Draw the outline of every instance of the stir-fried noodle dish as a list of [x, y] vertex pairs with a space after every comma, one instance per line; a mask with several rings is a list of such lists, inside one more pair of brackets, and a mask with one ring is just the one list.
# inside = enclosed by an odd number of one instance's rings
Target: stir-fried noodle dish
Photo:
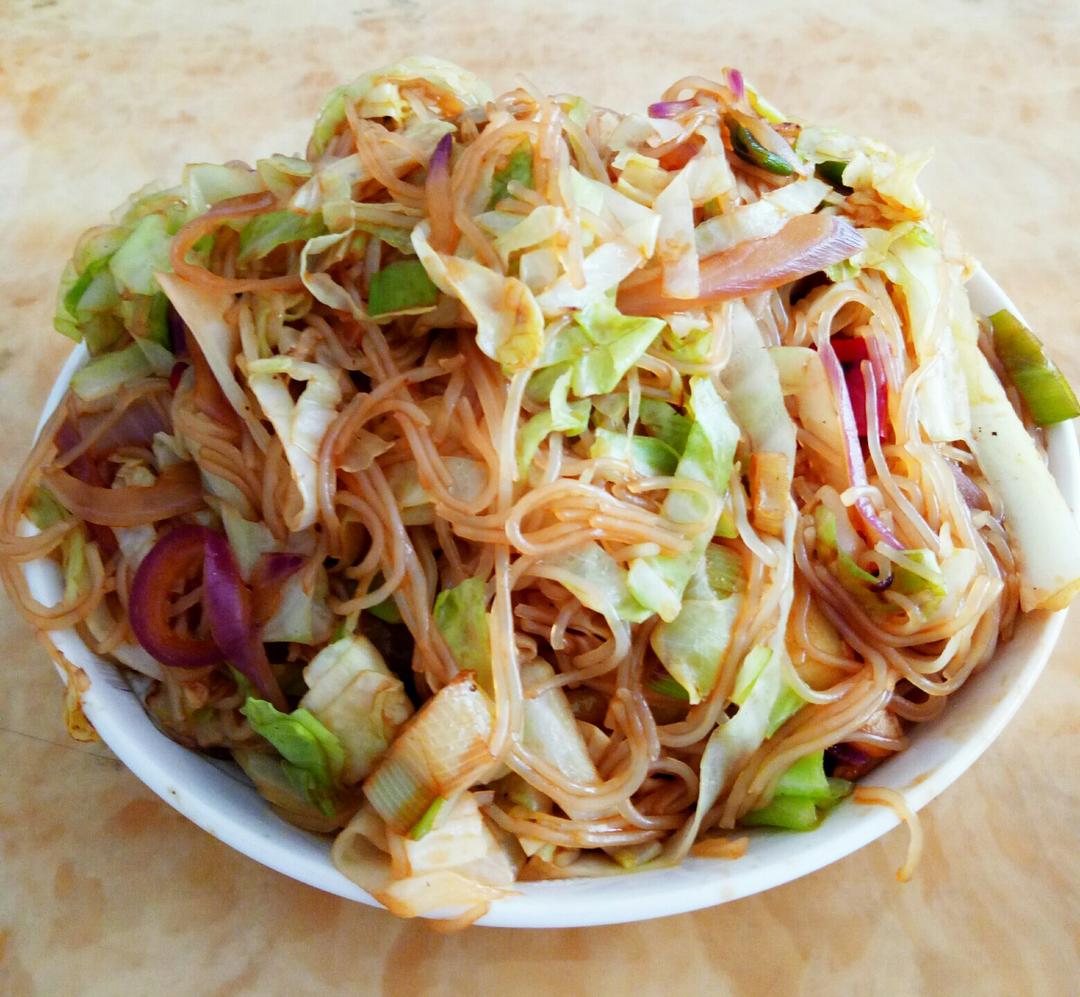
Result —
[[[1023, 612], [1065, 607], [1080, 585], [1080, 534], [1046, 463], [1044, 426], [1076, 416], [1078, 401], [1035, 337], [1008, 311], [976, 317], [964, 289], [971, 267], [915, 186], [925, 158], [787, 118], [735, 71], [678, 80], [644, 113], [624, 114], [522, 85], [498, 97], [466, 70], [421, 57], [366, 75], [329, 95], [303, 156], [186, 166], [179, 187], [145, 190], [80, 240], [62, 278], [55, 325], [89, 352], [4, 500], [1, 542], [4, 583], [23, 614], [42, 633], [73, 627], [92, 650], [119, 665], [160, 730], [189, 748], [234, 760], [283, 819], [333, 838], [336, 867], [402, 916], [457, 909], [469, 921], [523, 880], [601, 875], [672, 865], [689, 854], [737, 859], [750, 826], [809, 830], [992, 658]], [[63, 573], [63, 598], [45, 606], [30, 593], [21, 565], [46, 557]], [[86, 677], [56, 652], [69, 674], [69, 726], [87, 734], [77, 699]], [[857, 790], [873, 801], [904, 805], [889, 791]]]

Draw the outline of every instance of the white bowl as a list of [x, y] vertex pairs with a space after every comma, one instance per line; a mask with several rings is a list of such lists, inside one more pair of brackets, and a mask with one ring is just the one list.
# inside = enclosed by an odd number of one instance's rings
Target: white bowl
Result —
[[[157, 730], [116, 668], [90, 651], [72, 630], [54, 633], [55, 644], [91, 678], [82, 706], [102, 738], [131, 771], [166, 802], [210, 834], [266, 866], [325, 891], [372, 906], [380, 905], [336, 870], [330, 859], [328, 839], [298, 829], [277, 818], [236, 767], [180, 747]], [[587, 926], [643, 920], [695, 910], [757, 893], [820, 869], [882, 836], [897, 824], [897, 818], [885, 808], [858, 806], [846, 801], [812, 832], [760, 832], [753, 834], [747, 855], [736, 862], [689, 858], [681, 868], [606, 878], [520, 883], [520, 895], [496, 903], [480, 925], [526, 928]], [[986, 750], [1021, 705], [1047, 662], [1064, 621], [1064, 613], [1035, 613], [1022, 619], [1011, 642], [1001, 648], [992, 662], [952, 697], [941, 717], [916, 729], [910, 748], [875, 770], [872, 783], [901, 789], [913, 810], [921, 809], [952, 783]], [[1080, 463], [1073, 427], [1066, 423], [1049, 431], [1050, 466], [1074, 512], [1080, 504]], [[25, 566], [31, 593], [47, 605], [59, 600], [62, 589], [59, 572], [52, 563], [40, 562]], [[1013, 305], [1000, 288], [980, 269], [969, 285], [973, 306], [982, 315]], [[46, 403], [42, 424], [59, 402], [74, 372], [87, 360], [81, 346], [68, 358]]]

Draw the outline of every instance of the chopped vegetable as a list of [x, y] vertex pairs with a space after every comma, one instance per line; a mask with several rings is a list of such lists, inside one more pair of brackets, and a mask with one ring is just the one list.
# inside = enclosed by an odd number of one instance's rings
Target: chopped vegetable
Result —
[[88, 401], [106, 397], [114, 393], [127, 383], [146, 376], [151, 373], [152, 368], [144, 353], [136, 343], [124, 349], [104, 354], [92, 360], [76, 372], [71, 381], [72, 390], [83, 400]]
[[692, 423], [691, 419], [680, 413], [670, 404], [651, 398], [642, 398], [640, 407], [639, 421], [643, 427], [670, 447], [680, 456], [685, 448]]
[[263, 258], [280, 246], [297, 242], [303, 242], [324, 234], [326, 230], [321, 214], [306, 215], [290, 211], [275, 211], [256, 216], [241, 229], [237, 259], [237, 263], [244, 264]]
[[823, 816], [823, 811], [830, 809], [851, 792], [851, 783], [841, 779], [826, 778], [824, 767], [824, 751], [817, 751], [798, 760], [782, 775], [775, 789], [773, 799], [765, 806], [744, 815], [739, 822], [745, 826], [767, 826], [804, 831], [817, 827]]
[[485, 606], [487, 599], [485, 582], [479, 578], [469, 578], [454, 587], [442, 590], [435, 599], [433, 617], [460, 669], [473, 672], [480, 686], [491, 695], [493, 691], [490, 634]]
[[271, 743], [283, 757], [282, 768], [290, 782], [308, 800], [327, 816], [335, 812], [334, 796], [335, 789], [345, 761], [344, 752], [338, 739], [306, 709], [298, 709], [288, 714], [281, 712], [268, 702], [249, 696], [241, 711], [247, 718], [253, 730]]
[[542, 366], [569, 365], [572, 393], [580, 398], [609, 393], [615, 390], [626, 374], [643, 355], [665, 325], [660, 319], [639, 318], [622, 314], [605, 298], [591, 305], [575, 315], [574, 324], [548, 342], [540, 361]]
[[685, 690], [691, 704], [699, 703], [710, 694], [714, 686], [744, 600], [736, 591], [720, 598], [715, 593], [707, 566], [707, 559], [703, 559], [700, 567], [687, 586], [678, 615], [671, 622], [662, 622], [653, 630], [650, 640], [652, 648], [667, 671]]
[[418, 841], [432, 830], [440, 814], [448, 802], [444, 797], [436, 797], [432, 803], [413, 827], [408, 831], [408, 837], [414, 841]]
[[367, 611], [377, 618], [387, 623], [396, 625], [402, 623], [402, 619], [400, 611], [392, 598], [387, 599], [375, 605], [368, 607]]
[[790, 501], [790, 491], [791, 471], [788, 458], [785, 454], [770, 452], [757, 452], [751, 455], [750, 470], [750, 492], [753, 525], [758, 531], [775, 536], [781, 536]]
[[[342, 396], [340, 384], [332, 371], [320, 364], [279, 356], [248, 362], [248, 384], [283, 445], [293, 479], [301, 498], [301, 509], [286, 517], [289, 528], [294, 531], [306, 529], [315, 522], [317, 511], [316, 487], [318, 455], [323, 436], [334, 418]], [[293, 381], [306, 384], [298, 398], [294, 400], [291, 388]]]
[[1080, 403], [1064, 376], [1047, 354], [1041, 342], [1011, 313], [1003, 308], [989, 317], [993, 333], [994, 350], [1011, 380], [1018, 390], [1036, 425], [1048, 425], [1074, 418], [1080, 415]]
[[745, 814], [739, 822], [745, 826], [768, 826], [800, 831], [812, 830], [820, 823], [817, 809], [813, 800], [796, 796], [777, 796], [766, 806]]
[[530, 189], [533, 185], [533, 152], [531, 146], [525, 143], [513, 152], [504, 166], [497, 170], [493, 176], [492, 193], [489, 206], [493, 208], [508, 195], [508, 186], [512, 181]]
[[[563, 775], [566, 781], [577, 786], [598, 785], [600, 779], [562, 687], [550, 686], [542, 692], [525, 698], [522, 742], [525, 749]], [[539, 658], [522, 665], [522, 680], [527, 689], [550, 681], [555, 674], [551, 666]], [[580, 805], [573, 794], [555, 792], [554, 799], [571, 816], [589, 817], [589, 811], [579, 811]]]
[[741, 555], [731, 548], [721, 544], [710, 544], [705, 553], [705, 576], [709, 586], [718, 598], [722, 598], [743, 589], [746, 583], [745, 569]]
[[373, 317], [395, 314], [406, 314], [433, 307], [437, 303], [438, 292], [421, 263], [415, 260], [407, 260], [393, 263], [372, 275], [368, 303], [368, 312]]
[[645, 277], [620, 290], [617, 302], [622, 313], [633, 315], [652, 315], [686, 311], [777, 287], [821, 270], [827, 266], [848, 259], [865, 246], [864, 239], [850, 224], [834, 216], [817, 214], [796, 216], [773, 236], [742, 243], [700, 261], [700, 297], [693, 299], [672, 298], [663, 292], [658, 275]]
[[337, 640], [321, 650], [304, 669], [304, 679], [309, 689], [299, 704], [311, 712], [338, 738], [344, 753], [341, 775], [344, 785], [353, 785], [367, 776], [393, 741], [398, 731], [414, 711], [400, 680], [390, 672], [379, 652], [368, 639], [359, 634]]
[[827, 160], [816, 164], [815, 171], [817, 175], [842, 193], [851, 193], [852, 189], [844, 184], [843, 175], [848, 163], [837, 160]]
[[[634, 599], [669, 623], [679, 615], [683, 591], [703, 556], [719, 517], [709, 522], [701, 522], [710, 513], [705, 498], [697, 492], [672, 489], [664, 501], [663, 515], [674, 523], [704, 526], [694, 534], [693, 546], [688, 554], [664, 555], [635, 559], [631, 564], [628, 583]], [[696, 377], [691, 380], [691, 406], [694, 418], [675, 476], [706, 483], [720, 497], [728, 488], [739, 431], [711, 381], [706, 378]]]
[[791, 176], [796, 171], [791, 160], [793, 156], [787, 156], [766, 147], [755, 134], [755, 130], [760, 135], [762, 128], [767, 127], [762, 123], [755, 124], [749, 117], [738, 112], [730, 112], [726, 120], [731, 138], [733, 150], [740, 158], [771, 173], [784, 176]]
[[493, 764], [487, 745], [492, 723], [491, 705], [470, 673], [465, 673], [444, 687], [422, 707], [411, 722], [401, 730], [390, 749], [364, 783], [364, 792], [373, 807], [393, 831], [404, 835], [418, 822], [437, 797], [451, 798], [481, 778]]

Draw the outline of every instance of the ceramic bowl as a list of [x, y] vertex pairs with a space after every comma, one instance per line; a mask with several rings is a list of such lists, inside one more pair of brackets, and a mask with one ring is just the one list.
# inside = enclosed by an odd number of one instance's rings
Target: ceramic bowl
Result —
[[[157, 795], [204, 830], [257, 862], [319, 889], [372, 906], [379, 904], [335, 869], [330, 858], [330, 839], [299, 830], [276, 817], [236, 766], [200, 755], [171, 741], [154, 726], [117, 668], [91, 652], [73, 631], [55, 633], [56, 645], [90, 676], [90, 687], [83, 699], [84, 711], [116, 756]], [[767, 890], [832, 864], [883, 835], [898, 823], [888, 809], [855, 805], [847, 800], [813, 832], [753, 832], [747, 855], [735, 862], [690, 858], [679, 868], [606, 878], [522, 883], [519, 895], [496, 903], [480, 924], [521, 928], [589, 926], [642, 920], [700, 909]], [[955, 781], [986, 750], [1020, 707], [1046, 664], [1063, 624], [1064, 614], [1037, 613], [1022, 618], [1011, 641], [999, 649], [994, 660], [952, 697], [941, 717], [914, 730], [909, 748], [874, 771], [872, 783], [901, 789], [913, 810], [921, 809]], [[1073, 427], [1066, 423], [1049, 431], [1049, 463], [1073, 511], [1080, 505], [1080, 464]], [[980, 315], [1013, 306], [998, 285], [980, 270], [969, 284], [973, 306]], [[58, 601], [63, 586], [53, 564], [40, 562], [25, 566], [32, 594], [46, 604]], [[80, 346], [66, 362], [47, 402], [42, 423], [55, 408], [75, 371], [87, 360]]]

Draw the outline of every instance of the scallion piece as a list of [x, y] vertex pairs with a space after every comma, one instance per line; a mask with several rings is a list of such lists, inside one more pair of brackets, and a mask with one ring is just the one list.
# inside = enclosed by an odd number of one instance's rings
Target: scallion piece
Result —
[[1038, 338], [1008, 311], [1003, 309], [988, 317], [992, 327], [994, 349], [1009, 377], [1022, 397], [1035, 423], [1044, 426], [1064, 421], [1080, 415], [1080, 403], [1065, 377], [1050, 358]]
[[408, 836], [411, 840], [418, 841], [432, 830], [441, 811], [448, 801], [440, 796], [435, 799], [420, 818], [408, 832]]
[[776, 787], [775, 797], [801, 797], [816, 801], [830, 799], [831, 793], [823, 762], [824, 751], [820, 750], [800, 758], [782, 775]]
[[848, 163], [841, 161], [826, 161], [817, 164], [815, 171], [817, 177], [823, 180], [841, 192], [846, 194], [852, 192], [852, 188], [843, 183], [843, 175]]
[[801, 831], [812, 830], [821, 822], [814, 801], [805, 797], [783, 797], [777, 796], [766, 806], [745, 814], [739, 822], [744, 826], [762, 826], [775, 827]]
[[791, 176], [794, 172], [792, 165], [779, 155], [770, 151], [757, 141], [748, 128], [730, 117], [728, 122], [733, 150], [743, 160], [776, 175]]
[[689, 695], [686, 690], [673, 678], [669, 676], [663, 676], [648, 684], [648, 688], [652, 691], [658, 694], [666, 697], [684, 702], [689, 702]]

